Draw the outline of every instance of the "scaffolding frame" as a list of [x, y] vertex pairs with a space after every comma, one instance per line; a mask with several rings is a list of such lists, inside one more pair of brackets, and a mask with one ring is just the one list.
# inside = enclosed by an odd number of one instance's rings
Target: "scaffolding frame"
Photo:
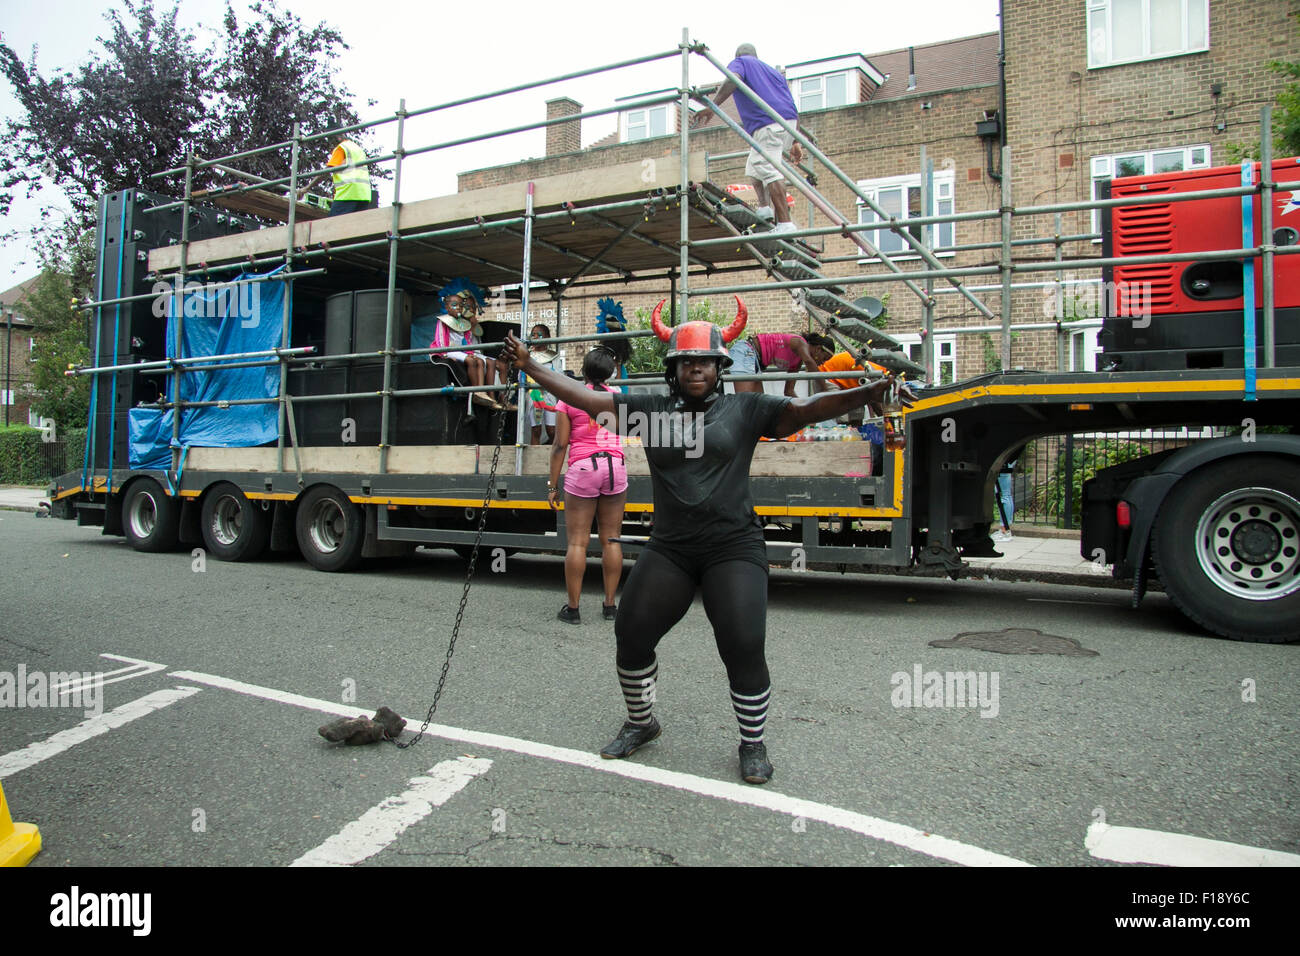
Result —
[[[1300, 183], [1272, 183], [1271, 109], [1262, 108], [1261, 182], [1235, 188], [1015, 208], [1011, 197], [1011, 149], [1002, 146], [1002, 197], [998, 209], [939, 215], [933, 213], [933, 164], [921, 147], [923, 216], [900, 220], [889, 215], [796, 125], [784, 119], [684, 28], [676, 48], [410, 111], [403, 99], [393, 115], [304, 136], [296, 123], [290, 140], [209, 159], [188, 152], [184, 165], [153, 174], [156, 179], [183, 177], [182, 199], [146, 209], [145, 213], [181, 208], [180, 260], [175, 271], [157, 276], [183, 290], [191, 278], [277, 265], [277, 272], [234, 282], [278, 281], [286, 284], [280, 349], [78, 369], [72, 375], [141, 370], [172, 375], [173, 395], [180, 396], [181, 376], [193, 370], [279, 365], [279, 396], [224, 404], [278, 404], [277, 465], [284, 473], [286, 425], [291, 438], [301, 485], [291, 405], [298, 402], [377, 397], [381, 403], [379, 474], [386, 473], [394, 398], [517, 389], [522, 410], [525, 384], [394, 390], [394, 360], [456, 349], [395, 349], [395, 301], [399, 273], [412, 271], [398, 262], [401, 244], [422, 245], [520, 278], [521, 302], [518, 337], [527, 341], [533, 246], [549, 248], [575, 260], [574, 272], [545, 278], [555, 305], [555, 336], [541, 341], [553, 344], [646, 336], [650, 331], [565, 337], [560, 305], [569, 289], [667, 278], [673, 320], [688, 315], [691, 297], [784, 289], [806, 305], [808, 290], [900, 282], [921, 300], [925, 374], [932, 377], [936, 368], [934, 314], [938, 294], [960, 295], [996, 325], [941, 329], [942, 334], [1001, 331], [1001, 365], [1009, 370], [1011, 331], [1056, 328], [1059, 355], [1064, 333], [1096, 323], [1063, 322], [1060, 308], [1067, 283], [1063, 273], [1120, 264], [1244, 258], [1262, 261], [1264, 367], [1274, 367], [1274, 255], [1300, 253], [1300, 246], [1279, 248], [1273, 244], [1271, 196], [1278, 189], [1300, 190]], [[676, 185], [648, 190], [645, 197], [536, 214], [531, 181], [527, 181], [524, 214], [468, 225], [400, 232], [403, 165], [409, 158], [442, 149], [629, 110], [670, 103], [679, 105], [679, 167]], [[778, 169], [810, 203], [809, 227], [781, 234], [780, 245], [802, 255], [790, 241], [838, 235], [858, 245], [863, 255], [816, 258], [818, 265], [853, 261], [881, 263], [888, 271], [796, 279], [781, 279], [771, 236], [727, 224], [726, 237], [691, 240], [692, 215], [718, 221], [724, 197], [709, 196], [689, 178], [691, 102], [697, 102]], [[1092, 234], [1062, 235], [1062, 212], [1257, 194], [1263, 198], [1262, 244], [1213, 252], [1126, 257], [1064, 259], [1065, 245], [1094, 238]], [[303, 144], [391, 124], [397, 129], [395, 150], [365, 159], [364, 167], [393, 163], [394, 183], [390, 225], [385, 236], [311, 249], [295, 248], [297, 183], [332, 171], [299, 169]], [[681, 59], [681, 86], [662, 95], [415, 148], [405, 147], [405, 125], [410, 118], [672, 57]], [[206, 192], [203, 203], [223, 195], [284, 186], [290, 199], [284, 252], [211, 265], [189, 261], [190, 229], [196, 175], [207, 168], [246, 178], [232, 163], [238, 159], [288, 149], [289, 176]], [[289, 317], [295, 281], [324, 273], [326, 268], [302, 268], [322, 256], [357, 257], [383, 246], [388, 259], [362, 259], [387, 272], [384, 349], [323, 357], [289, 347]], [[773, 156], [690, 81], [691, 55], [700, 56], [754, 102], [877, 218], [873, 223], [851, 222], [817, 190], [815, 172], [805, 176], [779, 156]], [[645, 207], [645, 220], [676, 202], [680, 214], [677, 265], [632, 272], [611, 265], [604, 259], [626, 239], [666, 250], [666, 243], [637, 233], [638, 220], [623, 225], [607, 215]], [[381, 391], [292, 397], [287, 394], [289, 368], [307, 362], [337, 362], [360, 358], [383, 359]], [[595, 256], [566, 249], [535, 235], [538, 223], [581, 218], [615, 234]], [[524, 245], [521, 269], [439, 244], [488, 230], [518, 236]], [[1058, 306], [1056, 322], [1016, 324], [1011, 321], [1013, 289], [1054, 287]], [[932, 233], [937, 224], [989, 220], [1000, 221], [1001, 241], [935, 248]], [[905, 270], [864, 235], [888, 229], [903, 240], [906, 259], [921, 259], [925, 268]], [[758, 265], [722, 266], [697, 254], [702, 250], [738, 242]], [[1054, 236], [1012, 239], [1015, 218], [1055, 215]], [[769, 280], [693, 289], [692, 278], [753, 270], [764, 270]], [[154, 407], [176, 409], [172, 424], [172, 471], [179, 470], [185, 452], [177, 446], [183, 409], [224, 403], [177, 401], [156, 403]], [[996, 265], [945, 267], [936, 255], [997, 249]], [[151, 294], [96, 300], [81, 307], [97, 314], [96, 362], [103, 308], [155, 297]], [[1015, 247], [1053, 245], [1052, 261], [1017, 263], [1012, 258]], [[845, 326], [828, 312], [823, 328], [862, 359], [871, 355], [844, 336]], [[1051, 282], [1015, 283], [1014, 276], [1055, 271]], [[1002, 308], [993, 312], [974, 292], [999, 291]], [[520, 473], [525, 417], [518, 415], [516, 473]], [[962, 280], [997, 275], [997, 284], [970, 287]], [[86, 467], [91, 467], [95, 422], [91, 418]], [[183, 335], [184, 309], [176, 309], [177, 340]], [[115, 449], [109, 448], [108, 488], [111, 492]], [[812, 210], [820, 211], [832, 225], [817, 228]], [[423, 283], [439, 286], [446, 278], [429, 273]], [[1254, 367], [1254, 352], [1248, 348], [1246, 377]], [[489, 353], [500, 344], [485, 343], [476, 350]], [[875, 339], [902, 347], [881, 332]], [[918, 225], [925, 231], [919, 240], [910, 231]], [[715, 154], [715, 160], [744, 154]], [[949, 286], [935, 290], [935, 279]]]

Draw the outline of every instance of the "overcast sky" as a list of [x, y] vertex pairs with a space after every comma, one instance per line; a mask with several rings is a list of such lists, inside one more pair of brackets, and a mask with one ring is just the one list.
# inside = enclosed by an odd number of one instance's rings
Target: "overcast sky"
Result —
[[[777, 66], [846, 53], [872, 53], [998, 30], [998, 0], [915, 0], [905, 3], [862, 0], [807, 4], [756, 1], [728, 4], [660, 0], [445, 3], [394, 2], [359, 4], [335, 0], [283, 0], [308, 26], [322, 20], [339, 29], [351, 48], [340, 55], [341, 72], [363, 120], [391, 115], [402, 98], [414, 109], [675, 48], [685, 27], [726, 61], [740, 42], [754, 42], [761, 58]], [[545, 100], [569, 95], [590, 110], [612, 105], [616, 98], [679, 85], [680, 59], [669, 60], [561, 83], [425, 117], [407, 124], [406, 145], [426, 145], [544, 119]], [[44, 75], [85, 62], [108, 29], [102, 14], [112, 4], [87, 0], [49, 0], [43, 3], [8, 3], [0, 19], [2, 38], [25, 59], [38, 46], [37, 64]], [[455, 192], [457, 172], [544, 154], [544, 131], [535, 131], [426, 154], [403, 164], [403, 193], [407, 201]], [[225, 0], [183, 0], [180, 21], [200, 36], [220, 26]], [[0, 248], [0, 288], [7, 288], [35, 273], [32, 257], [20, 242]], [[3, 232], [31, 221], [39, 204], [67, 205], [58, 191], [45, 190], [36, 202], [15, 204]], [[612, 115], [583, 121], [583, 145], [614, 131], [616, 121]], [[691, 58], [691, 84], [713, 83], [720, 77], [705, 59]], [[8, 84], [0, 79], [0, 113], [15, 117], [17, 108]], [[391, 146], [396, 133], [391, 125], [376, 131], [376, 142]], [[348, 22], [348, 8], [365, 11], [357, 24]], [[250, 4], [237, 0], [233, 4], [242, 21]], [[383, 185], [380, 200], [391, 200], [391, 184]]]

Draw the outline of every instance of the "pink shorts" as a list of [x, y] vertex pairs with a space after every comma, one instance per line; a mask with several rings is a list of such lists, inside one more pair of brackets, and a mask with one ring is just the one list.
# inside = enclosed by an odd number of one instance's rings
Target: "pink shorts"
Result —
[[628, 486], [625, 463], [622, 458], [603, 452], [571, 463], [565, 476], [565, 493], [584, 498], [593, 498], [624, 493]]

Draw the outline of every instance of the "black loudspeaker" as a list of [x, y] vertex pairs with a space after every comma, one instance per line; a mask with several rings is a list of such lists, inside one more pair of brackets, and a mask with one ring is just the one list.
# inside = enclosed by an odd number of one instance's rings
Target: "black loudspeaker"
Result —
[[[434, 445], [455, 443], [458, 427], [464, 412], [464, 397], [428, 396], [394, 397], [390, 411], [389, 445]], [[393, 390], [405, 390], [441, 388], [451, 384], [447, 367], [430, 363], [393, 363]], [[356, 423], [358, 444], [379, 444], [381, 412], [380, 397], [351, 399], [350, 412]], [[354, 366], [350, 380], [352, 392], [378, 392], [383, 388], [383, 364]]]
[[[153, 249], [179, 243], [182, 235], [182, 208], [155, 209], [177, 201], [172, 197], [141, 190], [124, 190], [101, 197], [97, 225], [97, 269], [95, 290], [97, 301], [152, 294], [155, 282], [148, 272], [148, 252]], [[165, 312], [151, 299], [100, 307], [88, 343], [93, 351], [99, 342], [99, 364], [121, 364], [123, 355], [132, 354], [151, 360], [165, 355]], [[191, 204], [188, 238], [193, 241], [259, 228], [255, 220], [231, 214], [214, 207]], [[203, 276], [190, 276], [194, 281], [203, 281]]]
[[[345, 422], [350, 416], [347, 399], [295, 402], [293, 406], [298, 445], [306, 447], [337, 446], [343, 444]], [[348, 369], [340, 364], [318, 368], [291, 368], [286, 385], [288, 394], [293, 397], [348, 393]]]
[[[335, 355], [382, 351], [385, 345], [387, 314], [387, 289], [373, 290], [357, 290], [333, 295], [326, 300], [325, 319], [325, 355]], [[395, 348], [404, 348], [409, 343], [412, 310], [410, 297], [402, 290], [395, 290], [394, 313], [395, 326], [392, 340]], [[367, 363], [373, 359], [361, 359]]]
[[[359, 398], [294, 403], [295, 422], [300, 445], [334, 447], [350, 444], [372, 447], [379, 444], [382, 409], [378, 393], [382, 390], [384, 369], [382, 363], [356, 366], [294, 369], [289, 373], [288, 390], [291, 396], [361, 393], [375, 393]], [[390, 412], [389, 445], [430, 445], [470, 443], [474, 440], [463, 428], [465, 402], [464, 397], [428, 396], [394, 397]], [[393, 363], [393, 390], [436, 389], [452, 384], [446, 367], [429, 363]], [[352, 441], [344, 442], [345, 433]]]
[[[95, 376], [94, 390], [95, 408], [92, 460], [96, 467], [108, 467], [110, 440], [119, 449], [113, 460], [114, 467], [124, 468], [128, 466], [127, 459], [128, 411], [139, 404], [158, 401], [164, 392], [166, 383], [165, 376], [148, 374], [137, 371], [120, 371], [116, 373], [100, 373]], [[119, 364], [128, 364], [144, 360], [141, 356], [126, 354], [119, 356]]]

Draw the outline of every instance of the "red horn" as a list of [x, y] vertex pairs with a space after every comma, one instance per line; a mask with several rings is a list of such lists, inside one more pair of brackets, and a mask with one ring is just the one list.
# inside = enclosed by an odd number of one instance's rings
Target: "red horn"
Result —
[[738, 309], [736, 317], [730, 325], [722, 331], [722, 339], [724, 343], [729, 343], [739, 336], [746, 326], [747, 320], [747, 309], [743, 301], [738, 295], [735, 295]]
[[660, 300], [653, 310], [651, 318], [652, 320], [652, 328], [660, 340], [665, 342], [669, 342], [672, 334], [672, 330], [663, 324], [660, 318], [662, 308], [667, 300]]

